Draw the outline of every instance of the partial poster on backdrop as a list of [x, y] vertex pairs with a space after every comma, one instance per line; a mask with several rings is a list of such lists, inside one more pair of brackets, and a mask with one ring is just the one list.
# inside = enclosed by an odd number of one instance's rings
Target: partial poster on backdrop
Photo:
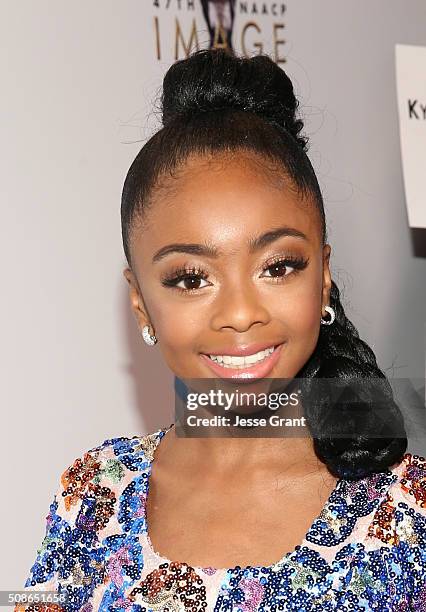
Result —
[[426, 47], [420, 46], [397, 44], [396, 49], [396, 76], [399, 116], [401, 149], [406, 201], [409, 224], [410, 228], [426, 228], [426, 183], [425, 179], [426, 161]]

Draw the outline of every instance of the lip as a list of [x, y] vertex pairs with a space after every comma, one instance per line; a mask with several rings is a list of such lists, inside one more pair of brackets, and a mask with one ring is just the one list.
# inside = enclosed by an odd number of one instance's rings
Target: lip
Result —
[[259, 343], [246, 344], [242, 344], [239, 346], [226, 346], [217, 351], [210, 351], [205, 354], [212, 355], [218, 355], [241, 356], [246, 356], [251, 355], [271, 347], [274, 346], [280, 346], [272, 342], [266, 343], [267, 342]]
[[[283, 345], [283, 343], [275, 346], [275, 350], [265, 359], [263, 361], [244, 368], [237, 368], [223, 367], [221, 364], [213, 362], [205, 353], [200, 355], [213, 373], [222, 378], [233, 379], [237, 379], [241, 378], [248, 379], [258, 379], [267, 377], [279, 359]], [[263, 348], [252, 351], [253, 344], [250, 347], [250, 353], [245, 349], [245, 353], [226, 352], [220, 353], [208, 353], [213, 355], [217, 354], [238, 355], [252, 354], [253, 352], [257, 352]], [[275, 345], [267, 344], [261, 345], [265, 348]]]

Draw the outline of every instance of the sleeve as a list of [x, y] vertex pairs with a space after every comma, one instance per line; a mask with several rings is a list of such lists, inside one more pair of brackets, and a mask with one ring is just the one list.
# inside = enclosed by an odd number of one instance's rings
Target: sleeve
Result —
[[33, 591], [33, 603], [16, 604], [14, 612], [72, 612], [80, 609], [89, 598], [98, 584], [103, 582], [104, 575], [101, 550], [97, 533], [102, 526], [102, 517], [108, 509], [98, 504], [99, 494], [103, 492], [98, 483], [102, 470], [101, 452], [94, 448], [77, 459], [60, 475], [60, 483], [53, 497], [46, 519], [45, 534], [25, 582], [23, 591]]
[[411, 538], [414, 544], [413, 546], [407, 545], [410, 568], [410, 573], [408, 582], [414, 610], [422, 610], [426, 602], [426, 509], [421, 506], [421, 510], [417, 509], [411, 514], [412, 531]]
[[396, 531], [398, 544], [402, 561], [402, 570], [409, 595], [409, 610], [423, 610], [426, 602], [426, 460], [422, 456], [406, 453], [403, 461], [398, 484], [398, 491], [395, 496], [396, 508], [395, 514], [397, 527]]

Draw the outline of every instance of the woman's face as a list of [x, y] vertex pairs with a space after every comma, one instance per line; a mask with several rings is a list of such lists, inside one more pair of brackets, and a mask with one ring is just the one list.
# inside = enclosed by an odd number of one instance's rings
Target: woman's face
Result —
[[[217, 154], [213, 157], [192, 156], [173, 177], [166, 178], [161, 189], [155, 191], [144, 225], [139, 229], [134, 228], [131, 250], [134, 269], [125, 268], [124, 274], [129, 283], [131, 305], [139, 326], [150, 325], [150, 332], [155, 334], [167, 365], [180, 378], [210, 378], [219, 376], [206, 355], [228, 355], [231, 350], [258, 343], [272, 347], [281, 345], [265, 375], [269, 378], [293, 378], [310, 357], [318, 340], [321, 316], [328, 316], [324, 308], [328, 303], [331, 281], [329, 267], [330, 245], [322, 246], [320, 221], [313, 202], [302, 197], [284, 176], [268, 171], [261, 159], [252, 153], [239, 152], [233, 155]], [[271, 234], [272, 230], [287, 227], [299, 235]], [[215, 256], [205, 248], [218, 251]]]

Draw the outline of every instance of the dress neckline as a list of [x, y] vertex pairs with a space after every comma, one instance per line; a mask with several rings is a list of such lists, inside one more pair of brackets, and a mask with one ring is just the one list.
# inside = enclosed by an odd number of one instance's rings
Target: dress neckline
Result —
[[[246, 565], [244, 566], [236, 565], [230, 568], [219, 568], [211, 566], [198, 566], [190, 565], [195, 570], [218, 572], [232, 572], [236, 570], [271, 570], [298, 555], [303, 548], [310, 545], [308, 538], [317, 533], [316, 527], [318, 523], [330, 511], [330, 506], [340, 494], [343, 486], [347, 483], [344, 478], [339, 478], [327, 499], [320, 513], [314, 520], [303, 538], [302, 542], [286, 553], [277, 561], [269, 565]], [[146, 489], [143, 507], [143, 517], [145, 528], [145, 534], [146, 543], [152, 555], [156, 557], [159, 563], [164, 563], [171, 564], [173, 561], [165, 557], [155, 550], [149, 535], [149, 528], [146, 509], [149, 490], [150, 479], [155, 452], [164, 436], [174, 425], [174, 422], [170, 426], [160, 429], [149, 436], [153, 442], [153, 446], [149, 462], [145, 469], [146, 477]]]

